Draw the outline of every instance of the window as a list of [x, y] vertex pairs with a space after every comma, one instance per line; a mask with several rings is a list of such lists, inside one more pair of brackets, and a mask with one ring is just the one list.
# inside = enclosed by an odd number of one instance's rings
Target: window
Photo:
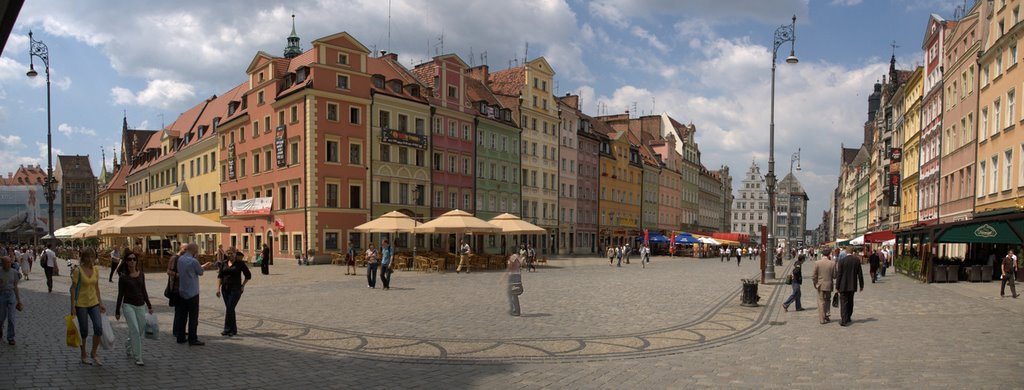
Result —
[[298, 164], [299, 162], [299, 146], [297, 142], [292, 142], [290, 145], [290, 164]]
[[299, 185], [297, 184], [293, 184], [291, 188], [292, 196], [292, 208], [296, 208], [300, 207], [299, 204]]
[[456, 209], [457, 207], [457, 193], [453, 192], [449, 192], [449, 208], [452, 209]]
[[470, 175], [470, 165], [469, 158], [464, 157], [462, 166], [464, 175]]
[[418, 134], [424, 134], [425, 121], [421, 118], [415, 118], [415, 133]]
[[294, 234], [296, 235], [293, 235], [293, 251], [297, 252], [301, 252], [302, 250], [302, 236], [298, 234]]
[[348, 65], [348, 55], [343, 53], [338, 53], [338, 56], [337, 63], [341, 65]]
[[1017, 63], [1017, 45], [1018, 44], [1014, 43], [1010, 46], [1009, 56], [1010, 54], [1010, 60], [1009, 62], [1011, 67]]
[[449, 120], [448, 124], [449, 124], [448, 128], [449, 126], [448, 136], [451, 138], [456, 138], [457, 136], [457, 125], [456, 121], [452, 120]]
[[260, 157], [261, 157], [258, 151], [254, 152], [253, 153], [253, 173], [256, 174], [260, 173], [261, 166], [260, 161]]
[[254, 121], [252, 122], [253, 138], [257, 138], [260, 134], [259, 129], [260, 124], [259, 121]]
[[378, 126], [379, 127], [383, 129], [386, 128], [390, 129], [391, 128], [390, 123], [390, 112], [386, 111], [379, 111], [379, 115]]
[[333, 103], [327, 103], [327, 120], [332, 121], [338, 121], [338, 105]]
[[443, 192], [439, 191], [437, 191], [436, 193], [435, 191], [434, 202], [434, 207], [438, 208], [442, 207]]
[[420, 167], [424, 166], [424, 151], [422, 150], [415, 150], [415, 165]]
[[408, 148], [404, 147], [398, 147], [398, 151], [399, 163], [402, 164], [408, 164]]
[[454, 86], [448, 86], [447, 93], [447, 97], [450, 98], [456, 98], [458, 93], [456, 87]]
[[348, 89], [349, 87], [349, 80], [348, 76], [342, 75], [337, 75], [336, 80], [336, 87], [340, 89]]
[[335, 141], [327, 140], [326, 143], [326, 161], [328, 162], [339, 163], [339, 142]]
[[264, 104], [265, 100], [265, 96], [264, 91], [263, 92], [262, 90], [257, 93], [257, 104], [260, 105]]
[[987, 139], [988, 135], [989, 127], [989, 123], [988, 121], [989, 117], [988, 106], [981, 108], [980, 123], [980, 132], [979, 141], [983, 141]]
[[337, 184], [328, 183], [326, 186], [326, 207], [335, 208], [339, 208], [339, 185]]
[[350, 185], [349, 188], [350, 192], [349, 197], [350, 203], [349, 207], [353, 209], [357, 209], [362, 208], [361, 201], [361, 186], [357, 185]]
[[1007, 94], [1007, 123], [1006, 127], [1012, 126], [1014, 123], [1015, 94], [1015, 90], [1011, 89]]
[[398, 130], [402, 131], [403, 132], [408, 132], [408, 116], [404, 114], [398, 114]]
[[297, 105], [293, 105], [290, 109], [290, 122], [294, 123], [298, 121], [298, 107]]
[[1000, 119], [1001, 115], [1001, 100], [997, 97], [993, 104], [993, 120], [992, 122], [995, 126], [993, 133], [994, 134], [1000, 130], [1001, 123]]
[[338, 241], [338, 232], [325, 232], [324, 240], [325, 250], [339, 250]]
[[399, 204], [409, 204], [409, 185], [406, 183], [399, 183]]
[[241, 177], [245, 177], [246, 175], [246, 159], [247, 158], [244, 157], [240, 158], [239, 171], [239, 176]]
[[361, 144], [350, 144], [349, 159], [349, 163], [353, 165], [361, 165]]
[[422, 206], [424, 205], [425, 197], [425, 185], [416, 185], [415, 190], [414, 188], [415, 194], [415, 201], [416, 205]]
[[990, 194], [995, 194], [998, 190], [998, 155], [991, 156], [990, 176]]
[[390, 145], [383, 144], [382, 143], [380, 152], [381, 154], [381, 161], [385, 162], [389, 162], [391, 161], [390, 156]]
[[380, 203], [387, 204], [391, 203], [390, 196], [390, 182], [383, 181], [379, 183], [379, 197]]
[[264, 171], [270, 171], [272, 168], [271, 150], [266, 150], [264, 153]]
[[287, 209], [286, 204], [287, 206], [286, 199], [286, 188], [282, 186], [283, 187], [279, 187], [279, 209]]
[[433, 156], [432, 164], [433, 170], [437, 171], [441, 171], [442, 169], [441, 160], [442, 162], [442, 157], [441, 153], [434, 153]]
[[464, 193], [466, 194], [463, 194], [463, 209], [468, 210], [472, 209], [471, 208], [470, 201], [470, 197], [468, 193]]
[[456, 158], [455, 156], [449, 156], [448, 161], [449, 159], [448, 164], [449, 172], [454, 173], [457, 171], [457, 167]]
[[351, 124], [358, 124], [361, 122], [360, 119], [361, 115], [360, 110], [358, 107], [350, 107], [350, 119], [349, 119]]
[[1003, 186], [1002, 190], [1006, 191], [1011, 189], [1011, 180], [1013, 171], [1012, 166], [1013, 156], [1012, 149], [1009, 149], [1004, 152], [1004, 163], [1005, 167], [1003, 177]]

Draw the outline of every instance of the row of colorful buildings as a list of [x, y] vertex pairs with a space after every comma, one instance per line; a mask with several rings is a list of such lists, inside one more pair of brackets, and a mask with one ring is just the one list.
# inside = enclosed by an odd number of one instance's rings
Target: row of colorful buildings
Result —
[[1024, 237], [1024, 159], [1024, 134], [1015, 127], [1024, 124], [1024, 105], [1018, 102], [1017, 89], [1024, 85], [1024, 71], [1019, 70], [1024, 33], [1020, 0], [978, 1], [957, 13], [957, 20], [947, 20], [933, 13], [927, 19], [922, 45], [925, 57], [921, 65], [911, 70], [897, 70], [894, 54], [887, 74], [868, 98], [868, 119], [864, 126], [864, 143], [858, 148], [842, 148], [839, 183], [835, 190], [831, 210], [826, 212], [818, 232], [823, 241], [848, 239], [871, 232], [894, 231], [901, 242], [925, 244], [923, 250], [939, 257], [971, 257], [969, 244], [1018, 245]]
[[[259, 51], [247, 66], [244, 80], [228, 91], [195, 104], [164, 129], [153, 131], [122, 128], [122, 150], [110, 180], [99, 192], [100, 216], [113, 215], [163, 202], [229, 225], [229, 234], [191, 237], [208, 250], [227, 244], [248, 251], [269, 243], [279, 255], [305, 251], [324, 253], [367, 244], [370, 238], [352, 228], [392, 210], [425, 221], [457, 208], [487, 220], [507, 211], [547, 229], [547, 234], [527, 237], [540, 253], [599, 253], [605, 245], [637, 242], [644, 232], [727, 231], [730, 225], [731, 183], [727, 167], [712, 171], [702, 165], [693, 125], [683, 125], [665, 114], [638, 117], [627, 114], [595, 117], [582, 113], [579, 96], [553, 94], [555, 71], [542, 56], [519, 66], [491, 73], [487, 65], [471, 67], [456, 55], [442, 55], [408, 69], [394, 53], [373, 53], [346, 32], [316, 39], [308, 50], [302, 50], [294, 28], [282, 57]], [[442, 248], [445, 236], [399, 234], [393, 237], [397, 247]], [[493, 253], [519, 241], [496, 236], [477, 236], [472, 245]]]

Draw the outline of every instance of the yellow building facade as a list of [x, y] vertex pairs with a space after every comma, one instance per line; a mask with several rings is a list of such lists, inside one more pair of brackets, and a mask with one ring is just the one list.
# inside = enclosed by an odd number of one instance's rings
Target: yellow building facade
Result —
[[902, 115], [904, 119], [895, 132], [903, 136], [903, 154], [901, 168], [902, 179], [901, 183], [900, 228], [905, 229], [916, 225], [918, 221], [918, 189], [920, 154], [920, 131], [921, 123], [920, 112], [923, 95], [923, 68], [918, 66], [907, 82], [899, 88], [904, 89], [902, 94], [904, 111]]
[[602, 142], [600, 154], [599, 200], [601, 249], [611, 245], [633, 244], [640, 234], [639, 225], [641, 213], [641, 186], [643, 178], [643, 168], [638, 149], [628, 141], [627, 131], [617, 131], [602, 125], [601, 130], [607, 130], [607, 140]]

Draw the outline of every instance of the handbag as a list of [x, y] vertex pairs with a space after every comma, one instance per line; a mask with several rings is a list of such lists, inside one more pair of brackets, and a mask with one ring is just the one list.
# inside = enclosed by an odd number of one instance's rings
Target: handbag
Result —
[[109, 350], [113, 347], [115, 339], [114, 332], [109, 320], [109, 316], [103, 315], [101, 317], [101, 324], [103, 333], [101, 337], [101, 345], [104, 350]]
[[518, 283], [512, 283], [510, 287], [511, 291], [511, 293], [518, 296], [523, 294], [524, 290], [523, 284], [520, 282], [516, 282]]
[[74, 319], [75, 317], [69, 314], [65, 316], [66, 326], [66, 341], [68, 347], [77, 348], [81, 346], [81, 337]]
[[785, 279], [784, 278], [784, 283], [788, 285], [793, 283], [793, 279], [792, 275], [787, 275]]
[[146, 321], [145, 329], [144, 333], [144, 337], [148, 339], [157, 340], [159, 339], [159, 325], [156, 316], [153, 314], [147, 313], [145, 317]]
[[258, 254], [254, 264], [257, 266], [261, 266], [263, 261], [262, 254], [260, 254], [259, 256]]
[[837, 308], [839, 307], [839, 293], [837, 292], [836, 291], [833, 295], [831, 303], [832, 307]]

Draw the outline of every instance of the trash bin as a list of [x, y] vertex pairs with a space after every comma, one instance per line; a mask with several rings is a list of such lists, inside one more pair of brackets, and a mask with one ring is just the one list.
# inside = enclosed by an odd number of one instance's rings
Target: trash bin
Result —
[[741, 306], [752, 307], [757, 307], [760, 298], [757, 294], [758, 286], [758, 279], [742, 279], [743, 286], [742, 284]]

